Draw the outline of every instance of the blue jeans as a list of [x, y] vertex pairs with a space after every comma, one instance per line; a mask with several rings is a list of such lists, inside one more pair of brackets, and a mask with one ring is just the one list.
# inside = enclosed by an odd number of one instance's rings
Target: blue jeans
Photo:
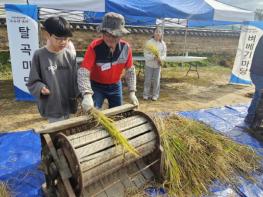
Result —
[[251, 124], [253, 121], [254, 120], [257, 106], [258, 105], [261, 98], [261, 89], [263, 89], [263, 77], [262, 75], [258, 75], [251, 73], [250, 76], [252, 81], [255, 86], [255, 92], [252, 99], [250, 106], [249, 106], [247, 115], [245, 119], [245, 122], [249, 124]]
[[105, 99], [107, 99], [109, 104], [109, 108], [110, 108], [122, 105], [122, 99], [123, 101], [122, 92], [122, 85], [121, 81], [118, 82], [114, 84], [101, 84], [94, 81], [91, 81], [91, 86], [94, 93], [93, 96], [94, 103], [95, 107], [99, 109], [100, 108], [102, 107], [104, 100]]

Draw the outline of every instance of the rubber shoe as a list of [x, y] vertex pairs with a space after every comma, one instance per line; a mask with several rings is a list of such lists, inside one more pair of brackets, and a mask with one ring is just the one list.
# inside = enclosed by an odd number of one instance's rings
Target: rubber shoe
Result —
[[157, 101], [157, 97], [152, 97], [152, 101]]
[[143, 98], [144, 100], [148, 100], [149, 98], [147, 96], [143, 96]]

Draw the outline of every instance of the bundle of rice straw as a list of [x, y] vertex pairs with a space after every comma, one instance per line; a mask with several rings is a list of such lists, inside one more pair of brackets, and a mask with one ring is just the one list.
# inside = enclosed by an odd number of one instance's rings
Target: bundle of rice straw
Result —
[[255, 181], [251, 175], [260, 171], [260, 165], [261, 159], [250, 147], [239, 144], [224, 136], [218, 133], [216, 133], [209, 127], [201, 123], [183, 118], [176, 115], [174, 115], [164, 119], [160, 119], [159, 117], [153, 117], [159, 129], [161, 137], [161, 141], [164, 151], [163, 153], [165, 178], [164, 186], [168, 189], [169, 194], [172, 196], [200, 196], [209, 193], [208, 189], [214, 181], [218, 181], [223, 184], [227, 184], [236, 186], [239, 182], [239, 177], [242, 177], [250, 181]]
[[100, 111], [95, 108], [92, 108], [90, 111], [91, 116], [97, 121], [100, 126], [101, 124], [103, 128], [108, 132], [115, 142], [116, 145], [120, 144], [124, 149], [133, 154], [136, 156], [139, 156], [139, 153], [128, 141], [118, 129], [115, 125], [113, 120], [108, 117]]
[[[158, 49], [154, 44], [149, 44], [149, 43], [145, 45], [145, 49], [152, 54], [155, 58], [160, 59], [160, 55]], [[161, 61], [161, 66], [163, 64]]]
[[2, 182], [0, 182], [0, 197], [11, 197], [11, 195], [9, 191], [9, 189], [6, 183]]

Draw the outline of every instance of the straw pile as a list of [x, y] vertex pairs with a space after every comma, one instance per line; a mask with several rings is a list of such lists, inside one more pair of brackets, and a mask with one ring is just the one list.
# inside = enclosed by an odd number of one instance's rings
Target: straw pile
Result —
[[6, 183], [2, 182], [0, 182], [0, 197], [11, 197], [11, 195], [9, 191], [9, 189]]
[[213, 132], [213, 130], [207, 126], [203, 124], [174, 115], [168, 118], [162, 119], [155, 117], [153, 117], [159, 129], [161, 136], [161, 142], [164, 150], [163, 154], [164, 164], [165, 180], [164, 185], [172, 196], [199, 196], [208, 193], [209, 186], [216, 180], [224, 184], [237, 185], [239, 176], [251, 181], [254, 181], [251, 174], [260, 171], [260, 158], [252, 149], [247, 146], [241, 145], [220, 134]]
[[139, 156], [139, 153], [128, 141], [118, 129], [115, 125], [113, 120], [105, 115], [100, 111], [95, 108], [92, 108], [90, 111], [91, 116], [96, 120], [98, 124], [102, 126], [109, 134], [113, 139], [116, 145], [120, 145], [127, 151], [135, 155], [135, 156]]

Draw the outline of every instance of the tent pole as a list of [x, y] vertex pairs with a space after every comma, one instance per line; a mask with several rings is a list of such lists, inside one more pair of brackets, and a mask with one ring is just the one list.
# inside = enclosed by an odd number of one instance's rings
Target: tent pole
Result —
[[186, 21], [186, 25], [184, 39], [184, 49], [183, 54], [184, 56], [188, 56], [188, 52], [186, 47], [187, 41], [188, 27], [188, 18]]
[[163, 18], [162, 21], [162, 25], [163, 37], [164, 39], [164, 34], [165, 22], [165, 18]]

